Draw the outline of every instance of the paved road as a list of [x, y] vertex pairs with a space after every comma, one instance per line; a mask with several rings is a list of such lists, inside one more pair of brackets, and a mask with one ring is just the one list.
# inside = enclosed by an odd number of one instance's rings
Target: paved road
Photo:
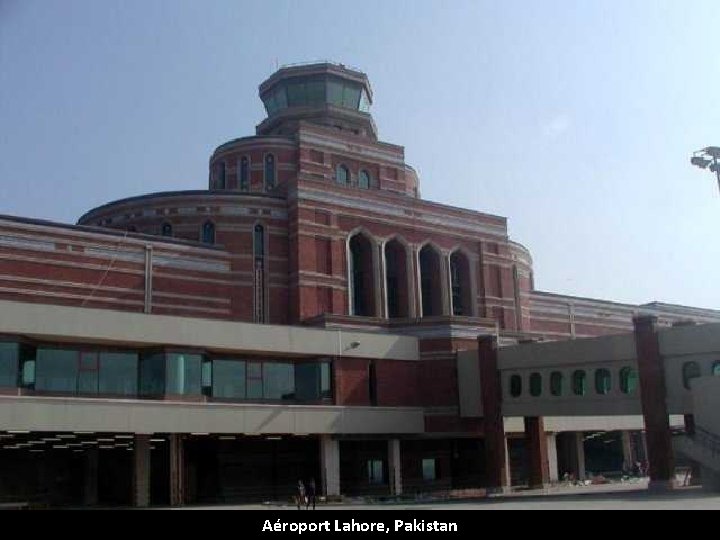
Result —
[[[522, 509], [545, 510], [651, 510], [720, 510], [720, 494], [707, 493], [698, 488], [685, 488], [666, 493], [651, 493], [636, 486], [592, 486], [572, 488], [559, 488], [548, 494], [528, 493], [516, 493], [470, 501], [440, 501], [409, 503], [384, 503], [374, 504], [354, 503], [338, 505], [319, 505], [318, 510], [498, 510], [515, 510]], [[289, 505], [257, 505], [226, 505], [195, 507], [185, 507], [185, 509], [241, 509], [292, 510], [297, 511], [296, 507]]]

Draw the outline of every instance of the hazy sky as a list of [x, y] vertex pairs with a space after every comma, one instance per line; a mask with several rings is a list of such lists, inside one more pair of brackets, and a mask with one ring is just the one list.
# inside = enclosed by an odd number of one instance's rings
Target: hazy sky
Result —
[[408, 1], [52, 0], [0, 0], [0, 213], [74, 223], [88, 208], [119, 198], [154, 191], [206, 188], [208, 157], [225, 140], [251, 134], [264, 116], [256, 86], [280, 64], [327, 59], [358, 67], [368, 74], [376, 96], [372, 112], [382, 140], [406, 146], [407, 162], [419, 170], [423, 198], [509, 217], [510, 238], [525, 244], [533, 255], [537, 289], [641, 304], [653, 300], [720, 309], [720, 195], [714, 177], [688, 164], [692, 151], [720, 143], [720, 0]]

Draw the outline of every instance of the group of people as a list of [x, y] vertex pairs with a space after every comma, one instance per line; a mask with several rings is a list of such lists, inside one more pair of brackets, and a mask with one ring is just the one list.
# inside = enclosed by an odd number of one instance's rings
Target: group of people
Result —
[[316, 486], [314, 478], [311, 478], [306, 487], [302, 480], [298, 480], [296, 499], [297, 507], [299, 511], [304, 504], [306, 511], [312, 502], [313, 510], [315, 510], [316, 502]]

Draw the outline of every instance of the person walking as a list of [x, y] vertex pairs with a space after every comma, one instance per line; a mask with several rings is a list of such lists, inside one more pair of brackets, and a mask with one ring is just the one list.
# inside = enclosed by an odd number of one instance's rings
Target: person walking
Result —
[[313, 510], [315, 510], [316, 502], [316, 488], [315, 479], [311, 478], [310, 482], [309, 482], [307, 487], [306, 508], [307, 509], [309, 508], [310, 502], [312, 502]]
[[306, 504], [307, 499], [306, 498], [306, 492], [305, 487], [302, 480], [298, 480], [296, 499], [297, 507], [300, 511], [302, 504]]

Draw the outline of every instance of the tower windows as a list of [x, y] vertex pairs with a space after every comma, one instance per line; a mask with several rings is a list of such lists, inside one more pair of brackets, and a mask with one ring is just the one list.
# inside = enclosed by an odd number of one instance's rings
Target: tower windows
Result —
[[274, 188], [276, 184], [276, 171], [275, 156], [272, 154], [266, 154], [264, 162], [264, 174], [265, 186], [266, 190], [270, 190]]
[[242, 191], [249, 191], [250, 187], [249, 168], [249, 160], [247, 156], [242, 156], [238, 162], [237, 175], [238, 189]]
[[215, 244], [215, 225], [211, 221], [207, 221], [202, 225], [202, 230], [201, 241], [206, 244]]
[[172, 225], [170, 223], [166, 222], [162, 224], [161, 231], [162, 236], [169, 237], [173, 235]]
[[215, 189], [226, 189], [226, 166], [224, 161], [215, 162], [213, 175], [214, 185]]
[[358, 177], [358, 187], [362, 189], [370, 189], [370, 174], [365, 170], [360, 170]]
[[256, 224], [253, 230], [254, 277], [253, 281], [254, 285], [254, 321], [260, 323], [267, 322], [266, 305], [265, 301], [266, 293], [266, 289], [265, 284], [266, 280], [265, 271], [265, 230], [262, 225]]
[[341, 185], [349, 185], [350, 181], [350, 173], [348, 169], [345, 165], [339, 164], [336, 169], [336, 182]]

